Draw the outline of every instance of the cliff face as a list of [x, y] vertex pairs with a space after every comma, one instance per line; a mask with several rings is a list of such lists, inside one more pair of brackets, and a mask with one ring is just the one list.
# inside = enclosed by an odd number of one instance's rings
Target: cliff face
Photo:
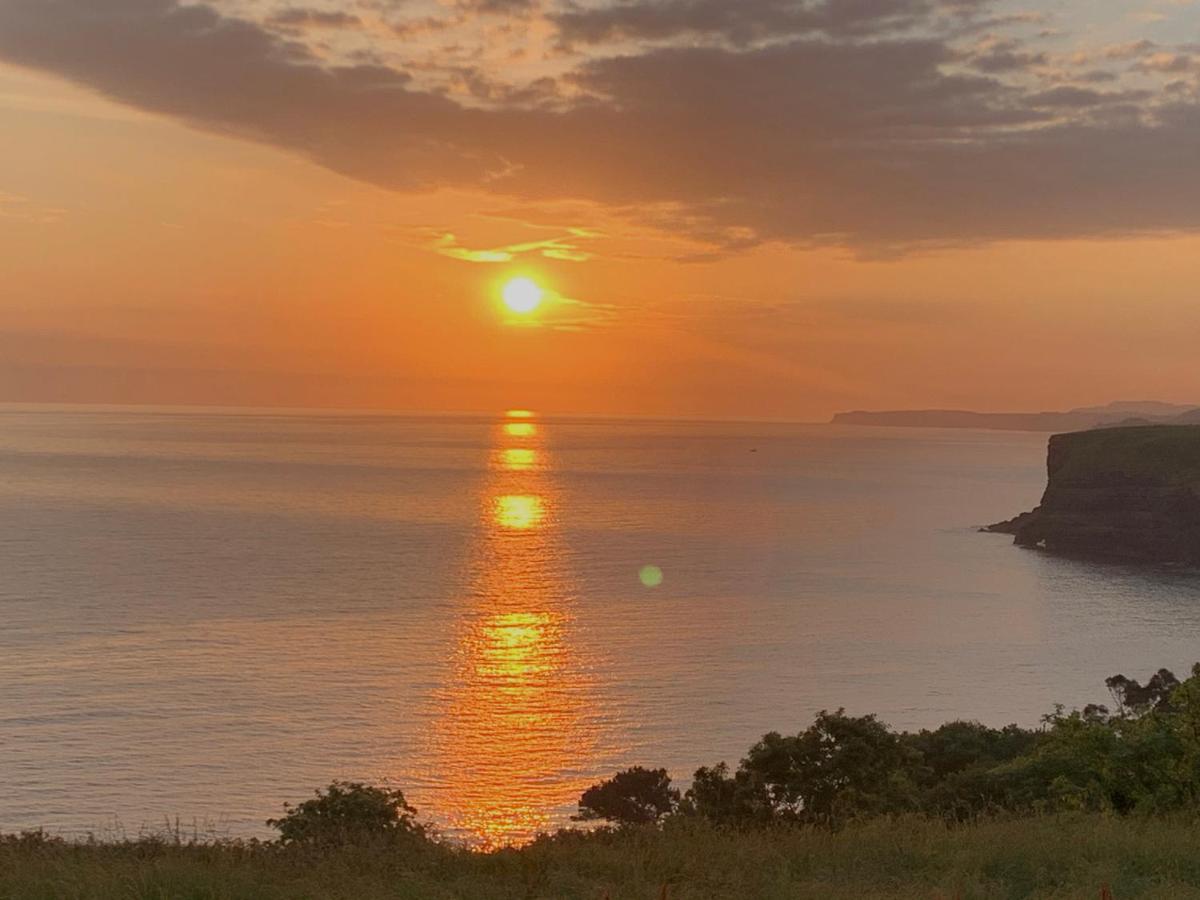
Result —
[[985, 530], [1014, 534], [1017, 545], [1043, 548], [1060, 554], [1124, 560], [1200, 564], [1200, 426], [1153, 426], [1106, 429], [1055, 435], [1049, 439], [1047, 488], [1037, 509]]

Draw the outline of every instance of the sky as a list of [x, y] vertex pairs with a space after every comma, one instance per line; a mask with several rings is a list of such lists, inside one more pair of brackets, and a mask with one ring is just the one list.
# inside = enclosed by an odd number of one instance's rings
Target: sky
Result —
[[[1200, 0], [206, 0], [0, 0], [0, 401], [481, 411], [520, 407], [555, 413], [815, 420], [855, 408], [1055, 409], [1131, 398], [1200, 403]], [[534, 314], [518, 317], [500, 302], [505, 282], [530, 277], [546, 292]]]

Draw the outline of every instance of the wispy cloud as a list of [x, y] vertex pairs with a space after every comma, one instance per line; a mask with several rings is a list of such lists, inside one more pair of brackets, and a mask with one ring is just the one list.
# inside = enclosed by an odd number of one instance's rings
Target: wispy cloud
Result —
[[304, 30], [309, 29], [355, 29], [364, 27], [363, 20], [357, 15], [338, 10], [331, 10], [307, 7], [299, 7], [291, 6], [274, 11], [265, 20], [266, 24], [284, 29]]
[[539, 255], [545, 258], [563, 261], [582, 262], [592, 259], [592, 254], [578, 248], [576, 241], [592, 238], [594, 234], [583, 229], [572, 229], [567, 236], [512, 244], [489, 248], [470, 248], [462, 245], [456, 235], [450, 232], [440, 233], [432, 242], [430, 247], [440, 254], [455, 259], [476, 263], [508, 263], [524, 255]]
[[65, 209], [36, 202], [26, 197], [0, 192], [0, 220], [4, 219], [42, 225], [47, 225], [59, 222], [66, 213]]

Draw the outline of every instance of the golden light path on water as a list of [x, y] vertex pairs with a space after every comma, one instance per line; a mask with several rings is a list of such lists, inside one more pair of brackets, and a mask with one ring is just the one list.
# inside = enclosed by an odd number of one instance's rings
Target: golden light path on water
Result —
[[534, 469], [537, 464], [537, 454], [534, 449], [514, 447], [505, 449], [500, 454], [501, 468], [511, 471], [528, 471]]
[[486, 485], [482, 493], [471, 590], [457, 634], [449, 682], [438, 694], [434, 733], [434, 755], [442, 772], [453, 773], [454, 786], [439, 799], [448, 830], [486, 848], [521, 843], [556, 825], [556, 816], [594, 780], [581, 770], [596, 749], [599, 730], [595, 714], [598, 701], [582, 643], [573, 632], [574, 589], [556, 522], [557, 493], [541, 425], [528, 412], [520, 411], [497, 424]]
[[[518, 422], [508, 422], [503, 425], [503, 435], [509, 438], [526, 439], [535, 439], [538, 434], [538, 426], [532, 422], [524, 421]], [[508, 448], [511, 449], [522, 449], [520, 448]]]

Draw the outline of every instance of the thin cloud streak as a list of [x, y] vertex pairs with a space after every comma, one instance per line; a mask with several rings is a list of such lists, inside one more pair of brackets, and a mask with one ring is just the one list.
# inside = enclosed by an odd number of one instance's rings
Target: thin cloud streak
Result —
[[[508, 263], [523, 255], [534, 254], [553, 260], [573, 262], [584, 262], [592, 259], [592, 254], [581, 250], [567, 238], [563, 237], [511, 244], [503, 246], [483, 249], [472, 249], [461, 245], [456, 235], [448, 231], [438, 235], [431, 245], [436, 252], [446, 257], [474, 263]], [[588, 237], [588, 233], [576, 231], [575, 238]]]

